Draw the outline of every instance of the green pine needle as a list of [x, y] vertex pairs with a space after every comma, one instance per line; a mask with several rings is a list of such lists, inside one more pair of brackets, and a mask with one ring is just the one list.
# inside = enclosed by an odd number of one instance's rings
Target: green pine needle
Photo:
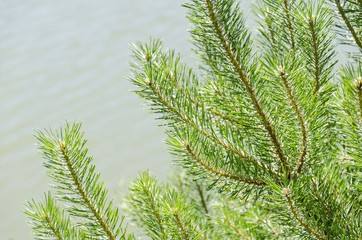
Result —
[[99, 181], [99, 175], [95, 171], [95, 167], [92, 163], [92, 157], [88, 156], [88, 150], [85, 146], [86, 142], [83, 138], [83, 134], [81, 131], [81, 124], [77, 123], [71, 124], [67, 123], [66, 126], [58, 131], [53, 131], [37, 132], [36, 136], [38, 141], [39, 147], [45, 160], [44, 165], [47, 169], [47, 173], [55, 182], [54, 187], [57, 191], [57, 198], [66, 204], [66, 209], [69, 214], [79, 220], [82, 229], [87, 232], [88, 236], [95, 237], [102, 239], [114, 239], [125, 238], [125, 232], [122, 227], [122, 219], [119, 215], [118, 210], [113, 203], [108, 201], [107, 196], [107, 190], [102, 182]]

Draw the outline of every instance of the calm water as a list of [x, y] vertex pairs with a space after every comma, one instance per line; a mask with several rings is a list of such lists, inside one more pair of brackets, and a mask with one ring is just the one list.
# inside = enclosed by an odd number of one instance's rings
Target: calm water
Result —
[[163, 141], [165, 137], [162, 130], [139, 98], [129, 90], [134, 88], [126, 79], [130, 52], [129, 43], [141, 40], [148, 40], [150, 36], [162, 37], [166, 45], [184, 53], [186, 61], [191, 59], [187, 33], [188, 24], [184, 17], [184, 9], [180, 7], [181, 0], [106, 0], [102, 1], [90, 0], [59, 0], [55, 1], [33, 0], [0, 0], [0, 170], [0, 239], [32, 239], [26, 218], [22, 212], [25, 200], [32, 198], [39, 199], [44, 191], [48, 190], [49, 179], [45, 176], [41, 158], [35, 146], [34, 129], [57, 128], [66, 120], [83, 122], [83, 129], [96, 165], [112, 195], [116, 196], [117, 190], [126, 188], [128, 182], [136, 177], [139, 171], [149, 169], [163, 180], [172, 166]]

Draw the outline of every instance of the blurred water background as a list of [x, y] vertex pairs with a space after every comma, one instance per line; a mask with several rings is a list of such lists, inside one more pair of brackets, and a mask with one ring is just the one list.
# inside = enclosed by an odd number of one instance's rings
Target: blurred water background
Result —
[[90, 151], [96, 165], [112, 195], [117, 195], [119, 189], [126, 188], [127, 182], [135, 178], [140, 170], [149, 169], [160, 178], [165, 178], [171, 164], [163, 141], [165, 137], [154, 116], [147, 111], [147, 107], [142, 107], [143, 101], [129, 90], [135, 88], [125, 79], [129, 72], [129, 43], [141, 40], [147, 42], [150, 36], [161, 37], [167, 46], [185, 53], [187, 59], [190, 46], [186, 38], [188, 25], [180, 0], [106, 0], [102, 1], [92, 0], [0, 0], [0, 167], [0, 239], [32, 239], [23, 211], [23, 203], [30, 198], [40, 199], [43, 192], [49, 189], [49, 180], [45, 175], [41, 157], [35, 145], [34, 130], [52, 127], [56, 129], [66, 121], [82, 121]]

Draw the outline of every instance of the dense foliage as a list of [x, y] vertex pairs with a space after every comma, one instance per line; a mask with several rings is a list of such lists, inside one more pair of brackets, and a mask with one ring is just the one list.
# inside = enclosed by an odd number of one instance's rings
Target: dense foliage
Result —
[[[253, 7], [259, 26], [257, 33], [250, 33], [236, 0], [191, 0], [183, 6], [188, 10], [187, 17], [193, 26], [190, 31], [195, 53], [200, 59], [199, 69], [195, 70], [183, 63], [180, 55], [171, 50], [165, 50], [159, 40], [134, 45], [131, 80], [137, 87], [137, 94], [144, 98], [166, 127], [170, 152], [181, 168], [169, 184], [161, 184], [148, 172], [143, 172], [130, 186], [130, 193], [126, 200], [128, 213], [144, 234], [154, 239], [362, 239], [362, 233], [362, 37], [362, 0], [305, 1], [293, 0], [258, 0]], [[107, 191], [101, 182], [87, 150], [79, 124], [68, 124], [58, 131], [38, 132], [37, 139], [45, 160], [44, 164], [50, 177], [55, 180], [55, 193], [46, 193], [43, 202], [29, 201], [26, 210], [37, 239], [135, 239], [122, 225], [123, 219], [114, 203], [107, 199]], [[336, 52], [338, 44], [347, 56]]]

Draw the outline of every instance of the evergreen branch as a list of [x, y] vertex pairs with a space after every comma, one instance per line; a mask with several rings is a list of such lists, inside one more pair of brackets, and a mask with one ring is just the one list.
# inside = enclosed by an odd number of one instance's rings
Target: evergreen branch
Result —
[[224, 171], [221, 169], [216, 168], [212, 166], [206, 161], [199, 156], [191, 147], [189, 143], [185, 143], [185, 148], [188, 154], [203, 168], [208, 172], [220, 178], [223, 178], [235, 180], [237, 182], [241, 182], [254, 185], [261, 186], [266, 185], [266, 183], [262, 180], [246, 178]]
[[182, 240], [188, 240], [190, 239], [188, 234], [185, 228], [184, 224], [181, 220], [179, 215], [176, 211], [173, 214], [174, 219], [175, 217], [175, 221], [179, 229], [181, 234], [180, 235], [182, 236]]
[[315, 82], [314, 93], [317, 93], [320, 87], [320, 71], [319, 54], [318, 56], [319, 51], [319, 47], [317, 41], [316, 31], [315, 26], [315, 19], [313, 16], [308, 19], [308, 24], [311, 34], [312, 34], [311, 39], [312, 46], [314, 59], [314, 68], [315, 72], [314, 74], [315, 78]]
[[[149, 100], [159, 107], [159, 111], [168, 115], [164, 117], [173, 126], [182, 122], [187, 126], [191, 127], [201, 134], [226, 150], [230, 151], [244, 160], [252, 164], [256, 164], [261, 168], [272, 175], [277, 176], [278, 174], [269, 168], [263, 162], [252, 159], [243, 151], [230, 144], [228, 140], [221, 135], [209, 130], [213, 128], [210, 124], [213, 124], [219, 127], [219, 123], [215, 121], [217, 120], [209, 113], [221, 116], [220, 120], [228, 118], [218, 112], [210, 111], [210, 108], [199, 102], [190, 92], [194, 91], [187, 88], [181, 88], [178, 83], [183, 80], [187, 82], [189, 78], [194, 78], [194, 75], [190, 74], [191, 70], [184, 69], [183, 67], [178, 65], [179, 59], [173, 57], [173, 53], [167, 54], [162, 54], [160, 50], [160, 41], [151, 42], [150, 47], [143, 45], [134, 50], [135, 56], [142, 66], [134, 64], [135, 69], [144, 68], [146, 76], [140, 74], [134, 70], [134, 79], [131, 79], [142, 89], [137, 93]], [[190, 118], [189, 112], [193, 110], [198, 113]], [[167, 69], [169, 68], [175, 69], [172, 75]], [[219, 128], [226, 127], [224, 122], [220, 121], [224, 125]], [[171, 96], [181, 96], [176, 99]], [[187, 109], [183, 104], [188, 104]], [[170, 113], [173, 116], [169, 117]]]
[[339, 13], [347, 27], [347, 28], [350, 32], [351, 33], [353, 38], [355, 42], [359, 48], [360, 49], [362, 49], [362, 40], [358, 35], [356, 31], [348, 17], [347, 18], [346, 12], [343, 7], [340, 0], [334, 0], [334, 2], [336, 5]]
[[30, 219], [30, 224], [32, 225], [33, 231], [36, 235], [36, 239], [47, 239], [50, 237], [60, 240], [67, 239], [84, 239], [86, 235], [79, 229], [72, 226], [70, 219], [65, 213], [58, 205], [50, 192], [44, 194], [44, 198], [43, 202], [38, 203], [33, 200], [27, 202], [26, 207], [25, 214], [27, 214]]
[[[185, 93], [192, 103], [199, 107], [199, 108], [204, 109], [207, 111], [209, 111], [216, 116], [234, 125], [241, 124], [234, 119], [228, 116], [217, 110], [217, 109], [210, 106], [206, 106], [208, 105], [204, 102], [199, 101], [196, 97], [192, 96], [188, 90], [189, 89], [182, 89], [179, 85], [179, 80], [177, 79], [176, 78], [175, 74], [169, 74], [170, 80], [172, 80], [178, 91], [182, 92], [183, 91]], [[245, 155], [245, 158], [249, 158], [248, 157], [244, 152], [243, 155]]]
[[266, 114], [263, 110], [260, 104], [251, 84], [248, 79], [247, 75], [240, 66], [240, 65], [232, 49], [224, 35], [216, 16], [216, 12], [214, 10], [213, 4], [211, 0], [205, 0], [206, 5], [209, 16], [216, 33], [233, 67], [239, 78], [245, 86], [248, 93], [252, 100], [254, 106], [257, 112], [261, 118], [265, 128], [267, 131], [274, 145], [279, 160], [283, 167], [283, 168], [287, 175], [288, 180], [291, 175], [290, 169], [288, 165], [287, 160], [284, 154], [282, 149], [281, 144], [271, 123]]
[[165, 190], [162, 199], [163, 212], [167, 220], [168, 219], [167, 223], [168, 235], [170, 239], [191, 240], [202, 239], [206, 240], [204, 233], [201, 231], [203, 226], [200, 224], [200, 220], [195, 213], [194, 205], [191, 205], [184, 195], [181, 194], [174, 189], [170, 189], [166, 185]]
[[[320, 89], [332, 78], [332, 74], [333, 68], [336, 63], [336, 61], [332, 58], [335, 57], [334, 45], [333, 41], [335, 36], [331, 34], [333, 23], [330, 9], [324, 6], [325, 2], [326, 1], [322, 0], [318, 2], [316, 7], [314, 7], [311, 1], [304, 3], [301, 7], [299, 17], [302, 19], [298, 19], [302, 29], [300, 40], [300, 47], [307, 60], [306, 67], [311, 74], [314, 81], [314, 94], [317, 94]], [[309, 66], [311, 62], [313, 67]]]
[[295, 168], [293, 172], [293, 175], [300, 173], [302, 169], [305, 159], [307, 152], [307, 132], [304, 117], [301, 110], [296, 98], [293, 93], [290, 85], [287, 76], [283, 67], [278, 68], [278, 73], [281, 79], [285, 89], [287, 93], [287, 95], [293, 107], [298, 119], [301, 130], [301, 137], [302, 141], [301, 148], [297, 162]]
[[235, 232], [238, 237], [240, 237], [240, 239], [247, 240], [251, 240], [253, 239], [249, 236], [248, 236], [243, 232], [239, 229], [238, 228], [238, 227], [234, 225], [236, 224], [231, 223], [231, 222], [227, 215], [224, 214], [224, 219], [227, 225]]
[[[214, 135], [209, 133], [203, 129], [199, 127], [199, 125], [184, 115], [174, 107], [171, 104], [157, 87], [152, 79], [149, 79], [149, 85], [155, 94], [160, 99], [162, 104], [170, 110], [176, 115], [177, 115], [179, 119], [189, 125], [194, 127], [194, 129], [198, 131], [205, 136], [216, 143], [221, 145], [235, 154], [248, 161], [252, 161], [245, 152], [236, 149], [231, 145], [226, 142], [226, 140], [223, 140], [218, 137]], [[199, 107], [205, 111], [209, 111], [220, 118], [229, 122], [234, 122], [233, 119], [210, 107], [199, 101], [191, 95], [187, 89], [181, 89], [176, 78], [175, 74], [169, 75], [168, 76], [174, 83], [178, 91], [183, 92], [188, 98], [193, 103], [198, 107]], [[259, 165], [265, 169], [268, 169], [263, 164], [258, 162]], [[149, 66], [152, 68], [152, 65]]]
[[294, 50], [296, 49], [295, 42], [294, 32], [294, 28], [292, 24], [291, 14], [290, 11], [289, 0], [284, 0], [283, 2], [284, 6], [283, 10], [285, 11], [287, 23], [287, 27], [289, 31], [290, 35], [291, 43], [291, 49]]
[[128, 201], [130, 203], [131, 215], [137, 216], [137, 220], [141, 222], [144, 229], [148, 232], [149, 236], [156, 239], [160, 239], [167, 240], [167, 235], [165, 227], [165, 223], [164, 218], [161, 213], [160, 205], [158, 201], [162, 195], [161, 190], [156, 184], [157, 182], [155, 178], [150, 176], [147, 172], [139, 174], [139, 178], [132, 183], [129, 188], [132, 195], [129, 196]]
[[91, 236], [99, 236], [103, 235], [109, 239], [126, 239], [126, 234], [122, 227], [122, 218], [119, 217], [118, 209], [113, 206], [112, 202], [107, 202], [107, 190], [102, 183], [99, 182], [99, 174], [95, 173], [95, 166], [91, 165], [92, 157], [87, 156], [88, 149], [85, 148], [86, 140], [82, 139], [83, 135], [80, 131], [81, 124], [74, 123], [71, 126], [67, 123], [66, 127], [59, 132], [46, 132], [47, 134], [38, 131], [37, 138], [40, 144], [40, 148], [43, 152], [43, 156], [47, 161], [43, 163], [48, 170], [48, 175], [56, 181], [57, 185], [53, 186], [58, 190], [59, 197], [61, 200], [70, 204], [68, 208], [69, 213], [74, 216], [85, 221], [83, 225]]
[[236, 199], [230, 198], [226, 199], [222, 198], [220, 206], [214, 207], [214, 212], [216, 212], [216, 222], [217, 230], [216, 234], [220, 234], [221, 238], [215, 238], [220, 240], [229, 239], [241, 239], [245, 240], [258, 239], [283, 239], [278, 237], [280, 228], [276, 226], [272, 226], [269, 220], [271, 217], [271, 210], [265, 210], [260, 201], [253, 201], [249, 202], [244, 199]]
[[270, 40], [271, 46], [272, 48], [276, 48], [277, 42], [274, 29], [273, 28], [272, 22], [273, 18], [269, 16], [272, 15], [268, 12], [267, 11], [265, 18], [265, 22], [270, 35], [268, 37], [265, 33], [263, 34], [266, 39], [272, 39]]
[[[259, 0], [261, 46], [253, 50], [251, 35], [248, 30], [237, 0], [189, 0], [187, 17], [195, 25], [191, 32], [197, 53], [203, 63], [201, 76], [208, 75], [202, 83], [191, 69], [180, 63], [180, 56], [173, 51], [163, 51], [161, 42], [152, 40], [150, 44], [141, 44], [133, 51], [132, 80], [138, 87], [137, 93], [150, 102], [151, 110], [159, 114], [167, 127], [167, 142], [176, 161], [187, 170], [188, 176], [179, 182], [184, 185], [173, 188], [166, 184], [158, 184], [156, 178], [144, 172], [131, 184], [128, 209], [134, 219], [150, 238], [163, 240], [236, 239], [357, 239], [361, 237], [362, 127], [362, 61], [354, 56], [355, 62], [342, 70], [340, 85], [340, 96], [335, 96], [336, 85], [332, 81], [335, 62], [334, 40], [332, 15], [324, 0]], [[39, 239], [126, 239], [117, 208], [106, 199], [107, 191], [101, 183], [86, 149], [79, 123], [65, 128], [57, 132], [38, 133], [37, 138], [40, 144], [48, 174], [55, 181], [56, 197], [64, 203], [58, 206], [50, 194], [45, 195], [45, 201], [37, 203], [33, 200], [28, 202], [26, 211], [34, 232]], [[342, 25], [340, 33], [347, 33], [346, 42], [362, 51], [361, 27], [362, 0], [329, 0], [335, 3]]]
[[293, 52], [297, 51], [298, 30], [295, 25], [295, 18], [294, 14], [296, 9], [296, 3], [300, 1], [280, 0], [261, 0], [260, 3], [255, 5], [256, 13], [259, 15], [260, 19], [258, 22], [261, 28], [259, 30], [263, 37], [260, 42], [261, 42], [263, 48], [267, 49], [271, 54], [280, 55], [282, 56], [283, 54], [291, 51]]
[[89, 192], [85, 189], [81, 182], [81, 180], [77, 172], [77, 169], [74, 168], [73, 163], [69, 155], [69, 151], [72, 149], [67, 149], [67, 148], [64, 141], [60, 141], [59, 143], [59, 147], [61, 151], [62, 157], [65, 163], [66, 163], [66, 167], [70, 174], [73, 182], [77, 189], [77, 190], [84, 202], [86, 207], [90, 210], [93, 215], [97, 220], [102, 227], [107, 236], [110, 240], [115, 240], [117, 235], [113, 233], [113, 231], [106, 221], [105, 216], [102, 216], [102, 215], [97, 206], [91, 201], [91, 197]]
[[327, 214], [327, 218], [329, 218], [330, 220], [334, 219], [332, 218], [334, 214], [332, 213], [334, 212], [333, 210], [326, 202], [323, 198], [320, 191], [318, 182], [317, 182], [315, 178], [312, 178], [311, 180], [313, 189], [317, 199], [323, 206], [325, 210], [326, 208]]
[[194, 206], [190, 204], [183, 195], [168, 187], [168, 185], [164, 186], [158, 185], [156, 178], [147, 172], [143, 172], [139, 176], [130, 186], [131, 195], [127, 198], [131, 215], [135, 217], [140, 226], [145, 229], [149, 236], [153, 239], [162, 239], [166, 240], [171, 239], [178, 239], [183, 240], [192, 239], [204, 239], [203, 234], [199, 228], [199, 223], [194, 212]]
[[[54, 200], [50, 198], [49, 194], [47, 198], [46, 196], [46, 201], [45, 206], [40, 203], [39, 204], [39, 205], [33, 201], [34, 202], [28, 202], [28, 204], [29, 208], [33, 210], [36, 209], [37, 212], [33, 212], [29, 211], [26, 213], [33, 219], [34, 223], [35, 221], [39, 221], [38, 226], [33, 228], [39, 235], [49, 235], [54, 237], [59, 240], [63, 240], [65, 236], [60, 232], [62, 230], [57, 227], [57, 225], [59, 225], [65, 229], [70, 226], [63, 226], [67, 224], [67, 222], [63, 223], [55, 223], [55, 221], [61, 222], [65, 220], [61, 217], [64, 217], [57, 216], [60, 211], [60, 209], [53, 206], [51, 205], [55, 205], [55, 204]], [[50, 232], [47, 234], [41, 233], [41, 228]], [[48, 206], [50, 207], [49, 211], [48, 211], [44, 209]], [[38, 219], [40, 215], [42, 219]]]
[[200, 185], [201, 184], [199, 184], [196, 182], [197, 191], [200, 197], [201, 202], [202, 206], [205, 211], [206, 215], [207, 214], [209, 213], [205, 199], [203, 191]]
[[291, 196], [291, 192], [289, 188], [285, 188], [284, 191], [284, 197], [286, 198], [289, 209], [294, 219], [296, 219], [299, 224], [309, 233], [316, 237], [317, 239], [324, 240], [328, 240], [328, 237], [324, 235], [310, 225], [309, 225], [305, 219], [298, 210], [293, 201]]
[[[196, 123], [189, 118], [188, 116], [184, 115], [173, 106], [172, 105], [163, 95], [159, 90], [152, 80], [149, 80], [149, 85], [153, 92], [158, 98], [161, 102], [163, 106], [164, 106], [171, 112], [177, 116], [180, 120], [188, 125], [193, 127], [194, 129], [214, 142], [222, 146], [226, 149], [241, 157], [243, 159], [249, 161], [253, 161], [249, 159], [247, 155], [244, 152], [234, 148], [232, 145], [228, 144], [226, 140], [221, 139], [214, 135], [209, 133], [203, 129]], [[264, 168], [266, 168], [265, 165]]]

